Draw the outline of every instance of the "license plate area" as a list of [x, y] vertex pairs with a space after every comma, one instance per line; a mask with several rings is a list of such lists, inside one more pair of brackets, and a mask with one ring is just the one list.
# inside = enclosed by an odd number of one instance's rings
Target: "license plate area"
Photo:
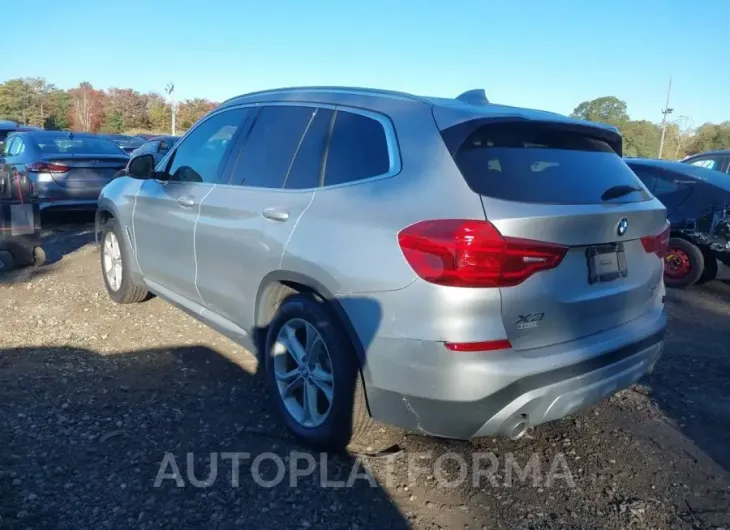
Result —
[[588, 278], [589, 284], [593, 284], [601, 282], [608, 282], [627, 277], [628, 272], [623, 242], [603, 245], [593, 246], [586, 248], [586, 254], [588, 269]]

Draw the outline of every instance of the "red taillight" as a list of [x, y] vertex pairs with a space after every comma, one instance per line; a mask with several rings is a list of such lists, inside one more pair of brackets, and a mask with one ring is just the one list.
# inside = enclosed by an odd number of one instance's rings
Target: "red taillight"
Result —
[[434, 284], [462, 287], [505, 287], [518, 285], [537, 272], [554, 268], [559, 265], [567, 251], [567, 247], [553, 244], [503, 236], [489, 221], [448, 219], [423, 221], [403, 229], [398, 235], [399, 244], [408, 263], [421, 278]]
[[500, 340], [478, 342], [460, 343], [446, 342], [445, 345], [449, 350], [457, 352], [469, 352], [492, 351], [511, 348], [512, 346], [509, 340], [504, 339]]
[[641, 240], [643, 247], [647, 253], [653, 253], [663, 259], [668, 248], [670, 236], [670, 228], [666, 227], [660, 234], [653, 236], [646, 236], [641, 238]]
[[63, 173], [69, 171], [69, 167], [63, 164], [55, 163], [33, 162], [35, 163], [26, 164], [26, 169], [30, 172], [40, 172], [59, 173]]

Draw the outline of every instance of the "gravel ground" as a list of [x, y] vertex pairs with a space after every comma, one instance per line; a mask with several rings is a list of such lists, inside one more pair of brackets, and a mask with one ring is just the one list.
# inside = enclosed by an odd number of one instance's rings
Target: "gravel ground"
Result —
[[[585, 412], [540, 428], [518, 443], [496, 438], [458, 443], [407, 435], [397, 451], [385, 456], [328, 456], [307, 453], [285, 432], [269, 406], [254, 358], [238, 347], [157, 298], [134, 306], [117, 306], [107, 298], [99, 272], [98, 254], [89, 224], [60, 224], [51, 218], [44, 242], [50, 264], [0, 276], [0, 528], [359, 528], [730, 528], [730, 331], [727, 327], [730, 287], [719, 282], [669, 294], [670, 329], [665, 354], [652, 377]], [[243, 453], [236, 482], [230, 453]]]

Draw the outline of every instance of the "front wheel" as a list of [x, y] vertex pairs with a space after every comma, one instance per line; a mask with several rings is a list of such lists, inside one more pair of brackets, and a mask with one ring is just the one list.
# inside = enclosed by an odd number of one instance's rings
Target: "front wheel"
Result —
[[115, 302], [123, 304], [142, 302], [148, 295], [147, 291], [133, 282], [129, 270], [130, 256], [122, 235], [122, 232], [116, 219], [112, 218], [105, 223], [102, 230], [101, 263], [102, 274], [108, 294]]
[[702, 276], [705, 268], [704, 257], [701, 249], [689, 241], [679, 238], [670, 238], [667, 252], [664, 259], [664, 274], [665, 284], [670, 287], [681, 288], [690, 286], [698, 282]]

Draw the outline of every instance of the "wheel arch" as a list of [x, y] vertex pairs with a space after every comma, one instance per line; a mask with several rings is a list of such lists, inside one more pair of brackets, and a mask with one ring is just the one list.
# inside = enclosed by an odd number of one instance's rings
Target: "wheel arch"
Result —
[[278, 286], [284, 286], [298, 292], [311, 293], [325, 301], [332, 310], [345, 332], [356, 354], [361, 371], [365, 362], [365, 350], [353, 325], [345, 309], [330, 290], [321, 282], [307, 275], [292, 271], [279, 270], [271, 272], [265, 276], [260, 285], [256, 295], [254, 321], [255, 332], [254, 337], [258, 353], [264, 351], [263, 342], [270, 320], [266, 310], [279, 300], [276, 296]]
[[111, 218], [117, 218], [117, 213], [111, 204], [107, 201], [102, 201], [100, 198], [99, 204], [95, 213], [94, 232], [96, 244], [99, 244], [99, 238], [103, 225]]

